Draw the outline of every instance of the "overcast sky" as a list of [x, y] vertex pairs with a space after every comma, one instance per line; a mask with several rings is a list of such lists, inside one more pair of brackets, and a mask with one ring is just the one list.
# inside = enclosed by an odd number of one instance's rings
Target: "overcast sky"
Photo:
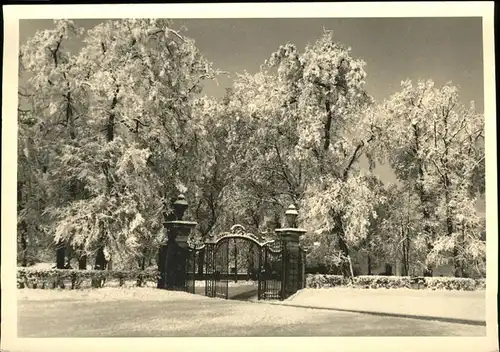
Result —
[[[321, 36], [323, 28], [333, 30], [336, 39], [347, 46], [351, 46], [353, 55], [362, 59], [367, 63], [367, 88], [370, 94], [378, 100], [385, 99], [398, 90], [402, 80], [409, 78], [413, 80], [432, 78], [438, 85], [451, 81], [460, 87], [460, 95], [465, 103], [474, 100], [478, 109], [483, 111], [483, 68], [482, 45], [482, 24], [480, 18], [398, 18], [304, 19], [281, 19], [198, 19], [178, 20], [174, 22], [176, 26], [185, 25], [188, 29], [186, 35], [194, 39], [201, 52], [219, 68], [232, 73], [245, 71], [256, 72], [261, 64], [281, 45], [291, 41], [301, 49]], [[22, 44], [38, 30], [53, 27], [53, 20], [21, 20], [20, 25], [20, 39]], [[230, 79], [220, 78], [218, 87], [214, 82], [206, 84], [206, 94], [220, 96], [230, 84]], [[74, 20], [77, 24], [90, 29], [101, 20]]]
[[[483, 112], [483, 58], [482, 27], [481, 18], [396, 18], [290, 19], [281, 18], [277, 19], [190, 19], [173, 21], [176, 28], [185, 25], [188, 29], [186, 35], [194, 39], [200, 51], [219, 68], [232, 74], [246, 70], [251, 73], [256, 72], [261, 64], [281, 45], [291, 41], [301, 50], [309, 43], [314, 41], [322, 35], [323, 29], [333, 30], [335, 38], [343, 44], [352, 48], [352, 55], [366, 61], [367, 80], [366, 87], [371, 95], [379, 101], [387, 98], [393, 93], [399, 90], [401, 81], [407, 78], [414, 80], [432, 78], [438, 86], [450, 81], [460, 88], [461, 100], [465, 103], [475, 101], [477, 110]], [[38, 30], [53, 27], [53, 20], [20, 20], [20, 42], [23, 43]], [[220, 78], [218, 87], [214, 82], [205, 83], [205, 90], [208, 95], [221, 96], [226, 88], [232, 84], [229, 78]], [[379, 175], [387, 182], [395, 181], [394, 173], [387, 167], [377, 167]], [[76, 24], [90, 29], [102, 20], [75, 20]], [[77, 49], [80, 43], [72, 43], [67, 46]]]

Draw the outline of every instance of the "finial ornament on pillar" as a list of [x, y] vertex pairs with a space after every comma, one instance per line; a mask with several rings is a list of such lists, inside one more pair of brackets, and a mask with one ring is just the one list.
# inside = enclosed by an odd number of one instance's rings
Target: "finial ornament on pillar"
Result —
[[166, 238], [170, 241], [174, 241], [182, 247], [186, 247], [187, 243], [188, 237], [191, 231], [197, 224], [196, 222], [188, 221], [183, 220], [184, 214], [188, 207], [188, 204], [183, 194], [179, 194], [176, 201], [172, 205], [174, 214], [175, 216], [175, 220], [165, 222], [165, 226]]
[[177, 220], [182, 220], [184, 214], [188, 207], [188, 204], [183, 194], [179, 194], [176, 201], [173, 203], [174, 213], [176, 217]]
[[287, 225], [290, 228], [295, 228], [297, 227], [296, 220], [298, 216], [298, 212], [294, 204], [291, 204], [285, 212], [285, 214]]
[[297, 208], [292, 203], [285, 212], [286, 224], [285, 228], [276, 229], [275, 231], [282, 240], [288, 243], [292, 243], [298, 246], [299, 241], [299, 237], [306, 233], [306, 230], [297, 227], [297, 221], [298, 213]]

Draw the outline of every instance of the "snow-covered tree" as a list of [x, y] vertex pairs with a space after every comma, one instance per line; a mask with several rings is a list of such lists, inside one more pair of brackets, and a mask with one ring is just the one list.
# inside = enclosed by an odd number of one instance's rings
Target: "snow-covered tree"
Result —
[[450, 259], [454, 262], [456, 276], [464, 276], [464, 266], [467, 261], [480, 261], [485, 253], [485, 243], [480, 239], [482, 228], [475, 205], [480, 192], [484, 191], [484, 117], [476, 112], [473, 102], [468, 108], [460, 104], [457, 88], [450, 84], [437, 88], [431, 80], [418, 82], [415, 86], [409, 81], [403, 82], [401, 91], [393, 95], [384, 105], [387, 116], [385, 129], [393, 167], [401, 181], [413, 185], [413, 190], [419, 197], [423, 224], [423, 228], [420, 234], [427, 247], [427, 271], [432, 274], [432, 266], [445, 263]]
[[[293, 43], [281, 46], [262, 67], [261, 71], [254, 75], [246, 73], [239, 76], [234, 85], [231, 105], [234, 110], [235, 127], [231, 135], [240, 147], [236, 150], [239, 185], [245, 185], [248, 196], [243, 195], [240, 204], [248, 204], [256, 211], [258, 206], [272, 218], [273, 210], [281, 216], [284, 208], [291, 202], [301, 206], [301, 213], [304, 225], [326, 235], [329, 239], [320, 243], [336, 242], [335, 248], [341, 249], [343, 258], [348, 257], [350, 245], [366, 236], [370, 215], [376, 203], [357, 167], [359, 159], [376, 138], [376, 110], [372, 108], [372, 100], [363, 89], [366, 75], [363, 69], [364, 62], [351, 56], [350, 50], [335, 41], [331, 32], [325, 32], [323, 36], [300, 52]], [[344, 264], [344, 274], [349, 275], [348, 266]]]
[[[30, 165], [29, 170], [34, 171], [34, 161], [38, 159], [38, 178], [32, 174], [38, 180], [44, 179], [45, 184], [36, 189], [37, 197], [43, 199], [44, 205], [34, 220], [40, 227], [44, 225], [42, 214], [45, 207], [55, 203], [59, 204], [76, 199], [81, 188], [76, 179], [69, 178], [62, 184], [55, 184], [50, 181], [51, 176], [56, 170], [54, 163], [55, 158], [61, 151], [62, 146], [75, 140], [81, 126], [81, 117], [78, 113], [84, 100], [81, 88], [74, 83], [78, 74], [78, 67], [65, 47], [65, 43], [81, 34], [81, 29], [77, 28], [72, 21], [63, 20], [55, 22], [55, 29], [39, 31], [20, 49], [20, 75], [26, 82], [25, 87], [19, 91], [19, 102], [20, 118], [26, 110], [29, 120], [19, 118], [19, 141], [24, 155], [19, 156], [20, 174], [24, 165]], [[57, 267], [64, 268], [65, 241], [56, 241], [57, 249]], [[33, 206], [24, 208], [24, 212], [33, 211]], [[18, 191], [23, 192], [22, 180]], [[21, 232], [24, 225], [19, 226]], [[34, 178], [29, 182], [33, 184]], [[21, 215], [19, 219], [24, 220]]]
[[[60, 32], [65, 34], [71, 31], [82, 34], [70, 21], [56, 21], [56, 31], [39, 32], [23, 49], [23, 65], [32, 72], [28, 82], [38, 101], [48, 103], [48, 116], [70, 115], [65, 131], [69, 131], [69, 138], [63, 138], [54, 131], [48, 137], [52, 144], [54, 159], [50, 170], [52, 186], [59, 193], [58, 187], [79, 187], [79, 191], [68, 197], [59, 196], [47, 209], [53, 221], [51, 231], [56, 242], [68, 242], [81, 251], [82, 256], [96, 253], [95, 267], [103, 269], [111, 256], [142, 255], [154, 246], [155, 235], [162, 230], [163, 213], [170, 207], [168, 200], [195, 180], [199, 166], [198, 159], [199, 144], [206, 132], [193, 115], [193, 104], [204, 80], [213, 78], [217, 73], [195, 48], [193, 41], [174, 30], [168, 20], [131, 19], [105, 21], [85, 33], [82, 49], [76, 54], [63, 53]], [[48, 63], [37, 66], [38, 58], [42, 58]], [[78, 116], [80, 122], [78, 128], [72, 125]]]

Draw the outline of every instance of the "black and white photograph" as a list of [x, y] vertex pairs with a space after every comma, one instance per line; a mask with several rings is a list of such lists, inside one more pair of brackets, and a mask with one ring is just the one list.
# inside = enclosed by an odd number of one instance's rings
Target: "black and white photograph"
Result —
[[[117, 5], [24, 5], [4, 7], [5, 29], [2, 130], [2, 345], [4, 351], [79, 350], [251, 350], [322, 351], [336, 348], [431, 351], [498, 351], [497, 298], [498, 237], [496, 175], [496, 115], [494, 78], [493, 3], [301, 3]], [[418, 343], [400, 342], [394, 338], [417, 338]], [[387, 338], [371, 344], [363, 340], [380, 336]]]

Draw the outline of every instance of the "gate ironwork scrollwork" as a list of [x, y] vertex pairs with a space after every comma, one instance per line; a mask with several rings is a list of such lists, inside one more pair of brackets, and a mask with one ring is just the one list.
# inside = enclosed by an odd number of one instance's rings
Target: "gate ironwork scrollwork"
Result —
[[[222, 234], [218, 239], [210, 238], [205, 243], [205, 296], [214, 297], [225, 299], [229, 298], [229, 289], [232, 281], [236, 282], [242, 279], [253, 282], [256, 286], [256, 299], [281, 300], [293, 294], [296, 290], [304, 287], [303, 272], [304, 258], [301, 250], [298, 257], [286, 252], [286, 243], [280, 239], [272, 240], [267, 240], [261, 236], [257, 236], [246, 232], [244, 227], [240, 225], [234, 225], [230, 232]], [[288, 289], [284, 286], [288, 282]], [[292, 259], [290, 263], [286, 261]]]

